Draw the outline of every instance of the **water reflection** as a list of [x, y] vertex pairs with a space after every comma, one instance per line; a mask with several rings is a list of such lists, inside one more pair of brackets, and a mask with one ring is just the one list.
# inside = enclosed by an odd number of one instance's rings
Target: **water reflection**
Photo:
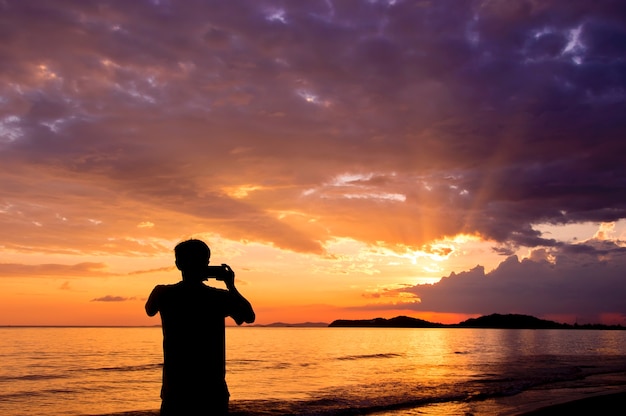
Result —
[[[294, 410], [324, 406], [323, 410], [345, 408], [377, 408], [400, 406], [404, 409], [428, 405], [429, 412], [464, 409], [471, 412], [478, 402], [472, 399], [513, 394], [535, 385], [547, 386], [556, 383], [593, 383], [607, 385], [614, 383], [609, 377], [584, 376], [595, 373], [605, 373], [626, 379], [626, 331], [437, 329], [328, 328], [227, 328], [228, 346], [228, 380], [234, 403], [255, 408], [274, 406]], [[4, 363], [0, 370], [0, 414], [50, 415], [50, 408], [62, 407], [66, 414], [100, 414], [132, 410], [157, 409], [162, 357], [159, 343], [161, 336], [160, 328], [38, 328], [0, 329], [0, 355]]]

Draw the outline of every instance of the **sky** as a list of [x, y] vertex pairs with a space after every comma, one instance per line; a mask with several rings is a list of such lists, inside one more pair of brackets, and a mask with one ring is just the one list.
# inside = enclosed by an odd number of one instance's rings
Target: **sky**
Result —
[[0, 0], [0, 325], [157, 325], [159, 319], [146, 317], [144, 303], [153, 286], [181, 280], [174, 266], [173, 246], [187, 238], [200, 238], [212, 247], [211, 264], [227, 263], [235, 270], [237, 287], [254, 305], [258, 324], [335, 321], [404, 315], [448, 324], [491, 313], [521, 313], [568, 323], [626, 324], [626, 3], [621, 0], [412, 0], [201, 1], [197, 0], [72, 1]]

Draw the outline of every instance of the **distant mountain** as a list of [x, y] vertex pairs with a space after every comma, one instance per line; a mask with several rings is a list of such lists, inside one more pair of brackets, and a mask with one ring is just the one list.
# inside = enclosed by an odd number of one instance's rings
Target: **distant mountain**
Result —
[[323, 322], [314, 322], [294, 323], [290, 323], [277, 322], [269, 324], [256, 324], [251, 326], [260, 327], [328, 327], [330, 324]]
[[573, 325], [540, 319], [529, 315], [513, 314], [493, 314], [476, 318], [472, 318], [457, 324], [448, 324], [434, 323], [420, 319], [403, 316], [399, 316], [391, 319], [379, 318], [364, 320], [335, 320], [328, 327], [375, 327], [398, 328], [482, 328], [505, 329], [587, 329], [610, 330], [626, 330], [626, 327], [618, 325], [610, 325], [612, 326], [597, 324]]
[[474, 328], [492, 328], [515, 329], [572, 329], [573, 325], [559, 323], [552, 321], [540, 319], [533, 316], [516, 314], [509, 314], [505, 315], [497, 314], [491, 314], [491, 315], [468, 319], [455, 326], [461, 327]]
[[334, 320], [328, 327], [376, 327], [399, 328], [432, 328], [445, 327], [445, 324], [435, 323], [415, 318], [404, 316], [400, 316], [390, 319], [378, 318], [367, 320]]

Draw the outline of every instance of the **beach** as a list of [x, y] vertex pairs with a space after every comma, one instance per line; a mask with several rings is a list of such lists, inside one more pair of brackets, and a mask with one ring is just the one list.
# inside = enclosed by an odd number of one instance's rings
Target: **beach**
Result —
[[[459, 402], [429, 403], [415, 407], [398, 408], [393, 410], [378, 411], [374, 409], [345, 409], [341, 412], [336, 409], [325, 411], [319, 409], [311, 411], [304, 409], [296, 413], [281, 408], [280, 402], [276, 402], [274, 407], [270, 402], [263, 402], [262, 409], [258, 409], [258, 401], [231, 401], [230, 416], [263, 416], [360, 415], [385, 416], [415, 416], [419, 415], [446, 416], [545, 416], [575, 414], [597, 414], [600, 408], [602, 416], [623, 415], [626, 407], [626, 373], [618, 373], [592, 376], [575, 382], [569, 382], [523, 391], [515, 395]], [[159, 416], [159, 410], [142, 410], [90, 416]]]
[[[622, 391], [610, 393], [596, 393], [586, 397], [580, 394], [566, 394], [563, 398], [556, 395], [539, 402], [523, 403], [527, 393], [521, 393], [520, 397], [495, 400], [487, 404], [477, 406], [480, 408], [471, 413], [464, 412], [458, 414], [462, 416], [478, 415], [519, 416], [548, 416], [570, 414], [596, 414], [600, 408], [603, 415], [611, 416], [623, 415], [626, 407], [626, 385]], [[231, 416], [286, 416], [290, 413], [282, 413], [279, 409], [275, 410], [254, 411], [253, 409], [243, 409], [239, 406], [234, 406], [230, 413]], [[421, 408], [398, 410], [396, 414], [416, 414], [425, 415], [442, 413], [431, 406]], [[109, 416], [159, 416], [159, 410], [148, 410], [113, 414]], [[343, 414], [364, 414], [347, 412]], [[377, 416], [382, 414], [372, 413]], [[429, 407], [433, 412], [429, 412]]]
[[626, 373], [619, 373], [592, 375], [579, 380], [569, 381], [523, 391], [516, 395], [503, 397], [491, 398], [476, 404], [474, 410], [464, 415], [533, 416], [537, 416], [577, 414], [598, 414], [597, 409], [602, 409], [602, 415], [623, 415], [626, 404]]
[[558, 414], [592, 414], [597, 413], [598, 409], [602, 409], [602, 415], [623, 415], [626, 404], [626, 391], [624, 392], [594, 396], [545, 407], [532, 411], [527, 412], [522, 414], [522, 416], [544, 416]]
[[[526, 416], [546, 416], [576, 414], [596, 414], [600, 408], [603, 415], [612, 416], [623, 415], [626, 404], [626, 385], [623, 391], [612, 393], [599, 393], [591, 396], [573, 399], [571, 395], [569, 400], [563, 397], [553, 397], [541, 406], [539, 403], [519, 405], [519, 409], [497, 410], [497, 406], [487, 406], [481, 414], [478, 410], [472, 413], [465, 412], [458, 415], [467, 416], [473, 415]], [[278, 410], [274, 411], [268, 410], [257, 412], [250, 409], [246, 410], [234, 407], [230, 414], [232, 416], [285, 416], [289, 413], [283, 413]], [[159, 410], [149, 410], [145, 411], [135, 411], [111, 414], [107, 416], [159, 416]], [[440, 412], [429, 413], [428, 408], [411, 409], [418, 415], [440, 414]], [[398, 414], [412, 414], [411, 410], [398, 411]], [[346, 412], [345, 414], [363, 414]], [[507, 401], [500, 402], [501, 406]], [[518, 401], [522, 397], [519, 397], [514, 401]]]

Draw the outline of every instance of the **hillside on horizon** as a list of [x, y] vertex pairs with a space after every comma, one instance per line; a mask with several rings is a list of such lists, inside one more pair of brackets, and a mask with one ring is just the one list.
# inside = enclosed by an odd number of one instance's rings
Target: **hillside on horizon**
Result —
[[435, 323], [416, 318], [405, 316], [399, 316], [389, 319], [383, 318], [379, 318], [359, 320], [346, 320], [340, 319], [334, 321], [327, 326], [331, 327], [366, 327], [401, 328], [470, 328], [513, 329], [605, 329], [624, 330], [626, 327], [619, 325], [587, 324], [582, 325], [561, 323], [542, 319], [533, 316], [520, 314], [492, 314], [475, 318], [471, 318], [456, 324], [449, 324]]

